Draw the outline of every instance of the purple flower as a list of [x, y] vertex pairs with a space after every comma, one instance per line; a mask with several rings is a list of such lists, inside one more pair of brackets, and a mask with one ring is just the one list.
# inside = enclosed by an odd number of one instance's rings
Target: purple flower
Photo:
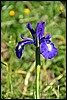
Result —
[[34, 39], [23, 37], [21, 33], [20, 36], [23, 40], [21, 42], [20, 41], [16, 47], [16, 54], [18, 58], [21, 58], [22, 54], [23, 49], [24, 51], [24, 46], [27, 44], [34, 44], [36, 47], [36, 39], [39, 40], [40, 44], [40, 52], [43, 56], [45, 58], [50, 59], [57, 55], [58, 50], [56, 49], [58, 48], [55, 48], [53, 43], [50, 41], [51, 36], [52, 35], [48, 34], [44, 37], [44, 32], [45, 22], [39, 22], [36, 27], [35, 32], [33, 29], [31, 24], [29, 22], [26, 26], [26, 28], [28, 28], [32, 35], [32, 38]]

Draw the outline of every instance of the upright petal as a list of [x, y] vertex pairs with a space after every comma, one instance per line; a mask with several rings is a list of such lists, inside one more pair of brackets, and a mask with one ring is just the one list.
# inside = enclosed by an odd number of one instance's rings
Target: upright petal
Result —
[[18, 46], [17, 44], [15, 51], [16, 49], [16, 54], [18, 58], [21, 58], [22, 54], [23, 49], [24, 51], [24, 46], [27, 44], [34, 44], [34, 41], [28, 40], [24, 40], [20, 42], [19, 41]]
[[35, 38], [35, 31], [33, 29], [31, 23], [30, 25], [30, 21], [26, 26], [26, 28], [28, 28], [32, 35], [33, 39]]
[[44, 32], [45, 22], [39, 22], [36, 27], [36, 35], [38, 39], [40, 36], [40, 40], [44, 35]]
[[49, 42], [50, 43], [44, 42], [43, 41], [40, 45], [40, 51], [44, 58], [51, 59], [55, 56], [56, 56], [58, 51], [57, 48], [55, 48], [53, 43]]

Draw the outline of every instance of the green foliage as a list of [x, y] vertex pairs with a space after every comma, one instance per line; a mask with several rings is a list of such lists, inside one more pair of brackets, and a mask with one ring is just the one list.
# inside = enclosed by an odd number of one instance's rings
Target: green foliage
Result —
[[[35, 30], [35, 28], [37, 23], [41, 21], [46, 21], [45, 32], [44, 34], [49, 33], [51, 33], [52, 37], [51, 40], [55, 45], [58, 49], [58, 53], [57, 56], [52, 59], [48, 60], [49, 59], [44, 59], [41, 54], [41, 60], [40, 79], [40, 98], [43, 99], [66, 99], [66, 58], [66, 3], [64, 0], [63, 2], [59, 1], [18, 1], [1, 1], [1, 99], [30, 99], [35, 98], [36, 89], [35, 87], [36, 71], [34, 66], [35, 66], [36, 57], [35, 54], [35, 47], [32, 45], [28, 46], [30, 45], [25, 46], [22, 57], [22, 59], [19, 59], [16, 57], [15, 48], [18, 42], [22, 40], [19, 35], [20, 35], [21, 32], [25, 37], [32, 37], [30, 33], [26, 27], [27, 22], [31, 22], [32, 25]], [[28, 14], [24, 13], [24, 9], [26, 9], [27, 7], [30, 11], [30, 13]], [[12, 10], [16, 13], [12, 16], [10, 15], [10, 11]], [[49, 88], [47, 87], [51, 84], [53, 85], [49, 87]], [[60, 10], [60, 7], [62, 7], [62, 10]], [[54, 80], [56, 81], [53, 81]]]

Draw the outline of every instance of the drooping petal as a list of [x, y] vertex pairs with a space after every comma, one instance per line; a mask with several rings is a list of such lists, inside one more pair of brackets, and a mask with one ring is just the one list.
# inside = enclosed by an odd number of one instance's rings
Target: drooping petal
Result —
[[24, 40], [20, 42], [19, 41], [18, 46], [17, 44], [15, 51], [16, 49], [16, 54], [18, 58], [21, 58], [22, 54], [23, 49], [24, 51], [24, 46], [27, 44], [34, 44], [34, 41], [28, 40]]
[[51, 59], [55, 56], [56, 56], [58, 51], [57, 48], [55, 48], [53, 43], [49, 42], [50, 43], [44, 42], [43, 41], [40, 45], [40, 51], [44, 58]]
[[36, 37], [39, 38], [40, 36], [40, 39], [44, 36], [44, 32], [45, 22], [39, 22], [36, 27]]
[[22, 50], [24, 50], [24, 44], [21, 48], [22, 42], [19, 42], [18, 45], [17, 44], [15, 51], [16, 49], [16, 56], [19, 58], [21, 58], [22, 54]]
[[26, 26], [26, 28], [28, 28], [32, 35], [33, 39], [35, 38], [35, 31], [33, 29], [31, 23], [30, 25], [30, 21]]

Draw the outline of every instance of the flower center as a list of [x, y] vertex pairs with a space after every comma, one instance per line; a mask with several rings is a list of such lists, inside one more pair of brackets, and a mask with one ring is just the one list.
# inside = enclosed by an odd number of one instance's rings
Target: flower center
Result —
[[52, 49], [50, 44], [47, 44], [47, 46], [49, 50], [50, 52], [51, 50]]

